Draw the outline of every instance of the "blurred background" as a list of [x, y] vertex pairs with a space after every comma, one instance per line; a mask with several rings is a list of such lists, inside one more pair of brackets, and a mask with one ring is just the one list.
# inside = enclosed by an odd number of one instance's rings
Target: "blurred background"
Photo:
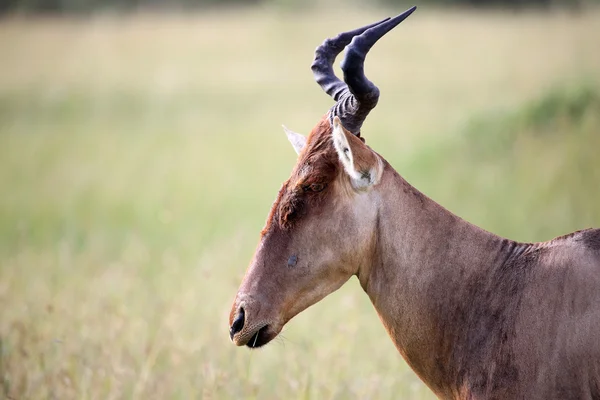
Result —
[[[0, 19], [0, 399], [297, 399], [432, 399], [432, 395], [401, 360], [356, 279], [291, 321], [279, 339], [258, 352], [232, 346], [228, 337], [228, 312], [275, 195], [295, 164], [295, 154], [282, 132], [281, 124], [307, 134], [333, 103], [314, 82], [309, 68], [315, 47], [329, 36], [401, 12], [411, 4], [397, 2], [269, 0], [199, 1], [3, 0]], [[490, 231], [520, 241], [543, 241], [574, 230], [600, 225], [600, 13], [597, 0], [434, 0], [418, 2], [419, 10], [374, 47], [366, 62], [367, 75], [381, 87], [381, 100], [362, 128], [368, 144], [383, 155], [409, 182], [458, 215]]]

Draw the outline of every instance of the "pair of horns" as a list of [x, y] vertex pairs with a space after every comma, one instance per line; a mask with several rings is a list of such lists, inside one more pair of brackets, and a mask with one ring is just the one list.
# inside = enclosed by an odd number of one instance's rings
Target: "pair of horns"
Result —
[[[354, 134], [360, 137], [360, 129], [368, 113], [376, 106], [379, 96], [379, 89], [364, 75], [364, 63], [366, 55], [371, 48], [380, 38], [399, 24], [416, 10], [416, 6], [393, 18], [388, 18], [373, 24], [347, 32], [342, 33], [335, 37], [326, 39], [316, 50], [314, 60], [311, 66], [315, 80], [327, 94], [331, 96], [337, 102], [331, 110], [330, 117], [339, 116], [345, 128]], [[332, 67], [336, 57], [346, 47], [345, 56], [341, 64], [344, 77], [344, 82], [336, 77]]]

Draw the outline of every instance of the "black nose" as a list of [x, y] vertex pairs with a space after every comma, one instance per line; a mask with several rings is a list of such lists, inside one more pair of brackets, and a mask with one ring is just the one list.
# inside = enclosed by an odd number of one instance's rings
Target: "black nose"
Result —
[[230, 338], [233, 339], [234, 335], [240, 331], [241, 331], [244, 325], [245, 319], [245, 312], [243, 308], [240, 308], [239, 312], [232, 325], [230, 329]]

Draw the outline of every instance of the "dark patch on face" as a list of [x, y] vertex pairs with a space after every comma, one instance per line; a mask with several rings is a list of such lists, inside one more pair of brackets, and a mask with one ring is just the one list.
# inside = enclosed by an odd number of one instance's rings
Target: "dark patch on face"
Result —
[[296, 255], [291, 255], [288, 259], [287, 266], [290, 267], [295, 267], [297, 263], [298, 259]]
[[318, 205], [329, 195], [328, 185], [337, 177], [339, 162], [331, 139], [332, 127], [325, 116], [313, 130], [307, 140], [307, 147], [302, 156], [298, 161], [290, 177], [283, 185], [267, 219], [267, 224], [261, 233], [263, 235], [269, 231], [274, 224], [287, 231], [311, 209], [318, 209]]

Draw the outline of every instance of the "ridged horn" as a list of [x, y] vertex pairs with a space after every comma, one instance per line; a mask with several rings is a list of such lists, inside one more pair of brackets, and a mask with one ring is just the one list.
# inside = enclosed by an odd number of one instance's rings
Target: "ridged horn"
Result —
[[[327, 94], [331, 96], [337, 102], [331, 109], [330, 117], [338, 116], [346, 129], [359, 136], [361, 127], [368, 113], [376, 106], [379, 96], [379, 89], [364, 75], [364, 63], [366, 55], [373, 45], [384, 35], [395, 27], [415, 11], [416, 7], [412, 8], [393, 18], [388, 18], [373, 24], [347, 32], [342, 33], [333, 38], [328, 38], [316, 49], [315, 58], [311, 66], [315, 80]], [[341, 66], [344, 76], [344, 82], [336, 77], [333, 71], [333, 61], [346, 46], [345, 56], [342, 61]]]

